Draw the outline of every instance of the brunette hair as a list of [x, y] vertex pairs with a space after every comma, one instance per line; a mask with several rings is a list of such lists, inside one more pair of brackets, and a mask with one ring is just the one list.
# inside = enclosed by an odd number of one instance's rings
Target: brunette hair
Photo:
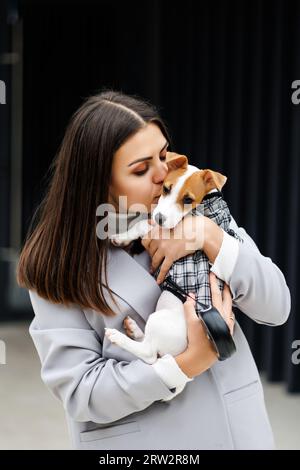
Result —
[[108, 202], [109, 185], [114, 154], [122, 145], [128, 139], [150, 122], [157, 124], [165, 137], [170, 143], [170, 138], [165, 124], [154, 106], [136, 95], [128, 95], [118, 91], [106, 90], [87, 98], [71, 118], [58, 152], [49, 168], [51, 174], [45, 195], [33, 216], [19, 260], [16, 273], [19, 286], [36, 291], [38, 295], [54, 303], [61, 303], [67, 305], [74, 303], [83, 308], [91, 308], [109, 316], [116, 314], [108, 305], [103, 294], [103, 271], [105, 275], [105, 284], [112, 299], [116, 305], [107, 282], [107, 256], [109, 241], [98, 238], [96, 232], [96, 209], [100, 204]]

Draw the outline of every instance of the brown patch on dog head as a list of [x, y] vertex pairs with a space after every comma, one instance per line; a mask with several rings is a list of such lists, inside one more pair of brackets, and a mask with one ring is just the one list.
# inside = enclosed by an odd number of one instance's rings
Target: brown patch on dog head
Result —
[[178, 193], [177, 202], [183, 209], [184, 204], [191, 204], [192, 209], [196, 206], [201, 203], [204, 197], [210, 190], [215, 188], [219, 190], [223, 187], [227, 179], [224, 175], [218, 173], [211, 170], [199, 170], [194, 173], [186, 179], [181, 189]]
[[[178, 194], [177, 203], [183, 208], [184, 204], [192, 204], [192, 209], [202, 202], [202, 200], [206, 193], [206, 186], [202, 176], [202, 170], [200, 170], [195, 172], [190, 176], [186, 179], [181, 189]], [[185, 202], [189, 198], [193, 201], [189, 202]]]
[[166, 162], [169, 170], [176, 170], [180, 168], [183, 170], [186, 170], [188, 166], [188, 160], [186, 156], [185, 155], [181, 155], [174, 152], [167, 152], [166, 155]]
[[205, 184], [207, 192], [215, 188], [221, 191], [222, 187], [223, 187], [227, 180], [227, 177], [223, 175], [222, 174], [209, 169], [205, 169], [204, 171], [203, 169], [203, 180]]
[[[177, 180], [186, 172], [188, 165], [188, 160], [186, 156], [178, 154], [174, 152], [167, 152], [166, 157], [166, 162], [168, 166], [169, 171], [164, 181], [163, 187], [170, 189], [175, 185]], [[164, 195], [164, 190], [163, 193]]]

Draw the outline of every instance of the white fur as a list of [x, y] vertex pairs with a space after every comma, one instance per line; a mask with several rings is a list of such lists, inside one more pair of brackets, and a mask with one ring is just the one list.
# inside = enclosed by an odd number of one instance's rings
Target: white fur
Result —
[[[115, 329], [106, 328], [105, 335], [112, 342], [135, 355], [149, 364], [153, 364], [157, 359], [158, 355], [162, 356], [166, 354], [177, 355], [184, 351], [187, 346], [187, 329], [183, 304], [175, 295], [168, 291], [163, 291], [157, 303], [155, 312], [149, 315], [145, 328], [144, 336], [142, 340], [136, 341]], [[140, 329], [138, 333], [140, 336]]]

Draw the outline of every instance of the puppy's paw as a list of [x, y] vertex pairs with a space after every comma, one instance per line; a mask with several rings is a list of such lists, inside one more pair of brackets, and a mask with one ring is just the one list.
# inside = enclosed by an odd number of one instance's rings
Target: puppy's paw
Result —
[[105, 336], [114, 344], [121, 346], [125, 343], [124, 338], [126, 339], [126, 336], [122, 333], [115, 329], [107, 328], [105, 328]]
[[120, 247], [127, 246], [131, 243], [132, 239], [129, 238], [126, 232], [123, 234], [115, 234], [110, 236], [110, 239], [113, 245], [116, 246]]

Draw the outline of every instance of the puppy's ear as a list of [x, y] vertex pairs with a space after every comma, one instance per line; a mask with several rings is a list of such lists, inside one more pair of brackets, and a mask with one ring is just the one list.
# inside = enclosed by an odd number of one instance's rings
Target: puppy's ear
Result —
[[186, 156], [185, 155], [181, 155], [174, 152], [167, 152], [166, 157], [166, 162], [169, 170], [175, 170], [179, 168], [181, 168], [186, 169], [188, 165], [188, 160]]
[[220, 173], [213, 171], [209, 169], [205, 169], [204, 171], [203, 169], [203, 180], [205, 184], [207, 192], [208, 191], [212, 189], [216, 188], [220, 191], [226, 182], [228, 178]]

